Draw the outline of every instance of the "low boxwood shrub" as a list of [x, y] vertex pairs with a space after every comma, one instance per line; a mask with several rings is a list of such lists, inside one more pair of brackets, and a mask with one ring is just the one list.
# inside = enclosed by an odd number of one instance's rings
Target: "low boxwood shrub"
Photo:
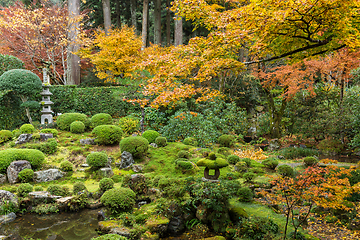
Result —
[[57, 151], [57, 147], [58, 145], [56, 139], [52, 138], [49, 139], [45, 142], [40, 144], [38, 150], [39, 150], [44, 153], [47, 154], [52, 154], [56, 152]]
[[104, 113], [99, 113], [97, 114], [96, 114], [90, 119], [91, 127], [94, 128], [101, 125], [111, 125], [112, 123], [112, 118], [110, 114]]
[[182, 160], [176, 162], [176, 163], [179, 168], [186, 170], [190, 170], [194, 168], [194, 166], [192, 162], [188, 161], [180, 161]]
[[311, 156], [315, 156], [319, 155], [319, 154], [318, 150], [309, 148], [293, 147], [287, 147], [289, 148], [284, 148], [279, 151], [279, 155], [283, 156], [286, 159], [292, 159], [304, 157]]
[[143, 138], [147, 139], [149, 143], [155, 143], [156, 138], [160, 136], [160, 134], [156, 131], [152, 130], [149, 130], [145, 131], [142, 135]]
[[0, 133], [0, 144], [3, 143], [8, 142], [6, 141], [12, 140], [13, 134], [11, 131], [7, 130], [1, 130]]
[[251, 167], [251, 161], [253, 161], [249, 158], [244, 158], [240, 159], [240, 160], [246, 163], [247, 167]]
[[136, 118], [131, 116], [127, 116], [122, 118], [121, 118], [118, 123], [120, 128], [121, 128], [123, 132], [126, 136], [130, 135], [135, 132], [139, 129], [139, 120]]
[[57, 184], [52, 184], [48, 186], [47, 190], [50, 194], [58, 196], [68, 196], [70, 193], [69, 189], [67, 188], [69, 187], [59, 185]]
[[162, 137], [160, 136], [155, 139], [155, 143], [160, 147], [164, 147], [167, 146], [167, 141], [166, 137]]
[[268, 158], [264, 160], [263, 159], [262, 163], [264, 166], [270, 169], [275, 170], [279, 163], [277, 159], [273, 158]]
[[251, 182], [255, 179], [257, 175], [255, 173], [251, 172], [246, 172], [248, 173], [244, 173], [243, 178], [244, 178], [246, 182]]
[[182, 158], [189, 159], [190, 157], [190, 153], [189, 152], [184, 150], [180, 150], [177, 155], [178, 158]]
[[73, 186], [73, 194], [76, 195], [80, 192], [85, 191], [87, 191], [87, 189], [84, 183], [82, 182], [75, 182]]
[[220, 147], [217, 151], [217, 153], [222, 155], [226, 156], [230, 155], [231, 152], [229, 148], [227, 147]]
[[18, 129], [14, 129], [12, 132], [14, 138], [18, 138], [21, 134], [20, 130]]
[[309, 156], [310, 157], [305, 157], [303, 160], [304, 165], [307, 167], [309, 167], [315, 165], [319, 162], [317, 158]]
[[75, 133], [83, 133], [85, 130], [85, 124], [83, 122], [79, 121], [75, 121], [71, 123], [70, 126], [70, 132]]
[[104, 178], [100, 180], [99, 185], [100, 190], [104, 192], [113, 188], [114, 186], [114, 181], [110, 178]]
[[281, 165], [277, 167], [277, 170], [278, 174], [279, 174], [285, 177], [293, 177], [294, 175], [294, 170], [291, 166], [284, 164], [285, 165]]
[[220, 146], [227, 147], [233, 147], [235, 142], [235, 136], [231, 135], [223, 134], [225, 135], [221, 135], [218, 139], [218, 144], [219, 142]]
[[215, 160], [217, 157], [215, 153], [214, 152], [210, 152], [207, 157], [207, 158], [211, 160]]
[[247, 172], [248, 168], [246, 163], [242, 161], [240, 161], [236, 163], [235, 166], [235, 170], [239, 172]]
[[60, 165], [60, 169], [65, 172], [72, 172], [73, 170], [73, 164], [67, 160], [63, 161], [62, 161]]
[[183, 141], [183, 144], [188, 145], [195, 146], [195, 148], [198, 144], [197, 140], [196, 139], [192, 137], [187, 137], [189, 138], [185, 138]]
[[91, 239], [94, 240], [127, 240], [129, 239], [123, 236], [121, 236], [117, 234], [107, 234]]
[[44, 190], [42, 186], [35, 186], [34, 189], [34, 191], [43, 191]]
[[58, 131], [56, 129], [46, 128], [47, 129], [42, 129], [40, 132], [40, 133], [53, 134], [53, 137], [57, 137], [58, 135]]
[[129, 136], [131, 137], [127, 137], [121, 140], [120, 144], [120, 148], [122, 152], [125, 151], [129, 152], [136, 158], [140, 158], [146, 153], [147, 153], [149, 146], [149, 144], [148, 140], [142, 137], [138, 136]]
[[25, 160], [29, 161], [33, 169], [36, 169], [40, 167], [43, 163], [45, 159], [45, 155], [41, 151], [34, 149], [13, 149], [9, 148], [11, 149], [7, 149], [0, 151], [0, 173], [6, 173], [6, 170], [8, 166], [9, 166], [11, 162], [19, 160]]
[[17, 189], [17, 192], [19, 197], [26, 197], [28, 194], [29, 193], [33, 191], [33, 186], [31, 184], [27, 183], [22, 183], [22, 185], [21, 183]]
[[35, 130], [34, 126], [30, 124], [23, 124], [20, 128], [20, 133], [23, 134], [32, 134]]
[[127, 188], [119, 187], [121, 188], [114, 188], [107, 191], [103, 194], [100, 200], [104, 205], [104, 206], [108, 208], [112, 214], [119, 214], [123, 212], [127, 212], [132, 210], [135, 203], [135, 199], [136, 195], [131, 189]]
[[253, 194], [254, 195], [252, 191], [249, 187], [243, 187], [238, 190], [239, 200], [241, 202], [251, 202], [253, 198]]
[[34, 172], [32, 169], [24, 169], [20, 171], [18, 175], [19, 180], [23, 183], [27, 183], [32, 181], [33, 180]]
[[75, 121], [79, 121], [83, 122], [86, 127], [89, 127], [89, 122], [88, 118], [85, 114], [77, 113], [64, 113], [57, 117], [56, 121], [57, 127], [61, 130], [65, 131], [69, 131], [71, 123]]
[[88, 163], [90, 167], [95, 168], [99, 168], [103, 167], [107, 164], [108, 160], [108, 157], [106, 153], [102, 152], [93, 152], [88, 155], [86, 159], [87, 165]]
[[229, 163], [234, 165], [240, 161], [240, 157], [236, 155], [229, 155], [227, 158], [227, 160]]
[[111, 145], [116, 144], [120, 142], [123, 134], [121, 128], [117, 126], [111, 125], [102, 125], [95, 127], [92, 132], [92, 134], [94, 134], [96, 138], [95, 140], [98, 144], [103, 145]]

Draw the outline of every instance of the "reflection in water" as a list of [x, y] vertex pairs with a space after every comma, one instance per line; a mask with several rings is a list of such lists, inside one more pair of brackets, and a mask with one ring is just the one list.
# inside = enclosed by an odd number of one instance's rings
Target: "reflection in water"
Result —
[[78, 213], [65, 213], [46, 215], [27, 214], [21, 217], [19, 217], [13, 222], [6, 224], [0, 225], [0, 235], [11, 235], [10, 239], [17, 240], [29, 238], [47, 240], [88, 240], [94, 237], [98, 236], [95, 230], [98, 226], [97, 215], [98, 210], [84, 210]]

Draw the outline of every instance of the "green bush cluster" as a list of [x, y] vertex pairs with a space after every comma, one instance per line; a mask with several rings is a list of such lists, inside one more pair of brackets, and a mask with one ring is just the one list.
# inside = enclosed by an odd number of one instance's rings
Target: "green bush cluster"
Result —
[[91, 239], [94, 240], [127, 240], [129, 239], [123, 236], [121, 236], [117, 234], [107, 234]]
[[227, 160], [229, 163], [234, 165], [240, 161], [240, 157], [236, 155], [229, 155], [227, 158]]
[[12, 133], [14, 137], [14, 138], [18, 138], [21, 134], [21, 133], [19, 129], [14, 129], [12, 132]]
[[243, 159], [239, 159], [244, 162], [245, 162], [247, 167], [251, 167], [251, 162], [253, 161], [249, 158], [241, 158]]
[[243, 187], [238, 190], [239, 200], [241, 202], [251, 202], [253, 198], [253, 194], [254, 195], [252, 191], [249, 187]]
[[32, 169], [24, 169], [20, 171], [18, 175], [19, 180], [23, 183], [27, 183], [32, 181], [33, 180], [34, 172]]
[[217, 157], [215, 153], [214, 152], [210, 152], [207, 157], [207, 158], [211, 160], [215, 160]]
[[89, 127], [89, 122], [88, 118], [85, 114], [77, 113], [64, 113], [57, 117], [56, 121], [57, 127], [61, 130], [66, 131], [70, 131], [70, 124], [76, 121], [80, 121], [87, 127]]
[[257, 176], [255, 173], [251, 172], [246, 172], [248, 173], [244, 173], [243, 178], [244, 178], [246, 182], [252, 182]]
[[222, 155], [226, 156], [230, 155], [231, 151], [228, 147], [220, 147], [219, 149], [218, 147], [217, 153]]
[[135, 203], [135, 199], [136, 195], [131, 189], [127, 188], [119, 187], [121, 188], [114, 188], [107, 191], [103, 194], [100, 200], [104, 205], [104, 206], [108, 208], [112, 214], [119, 214], [123, 212], [131, 211]]
[[111, 125], [112, 123], [112, 118], [110, 114], [104, 113], [98, 113], [93, 116], [90, 121], [92, 129], [93, 128], [94, 128], [101, 125]]
[[40, 132], [40, 133], [53, 134], [53, 137], [57, 137], [58, 135], [58, 131], [56, 129], [46, 128], [44, 130], [43, 128]]
[[19, 160], [24, 160], [29, 161], [33, 169], [37, 169], [41, 166], [45, 159], [45, 155], [40, 151], [35, 149], [13, 149], [9, 148], [11, 149], [7, 149], [0, 151], [0, 173], [5, 173], [7, 168], [10, 164], [11, 162]]
[[166, 137], [162, 137], [160, 136], [155, 139], [155, 143], [160, 147], [164, 147], [167, 146], [167, 141]]
[[71, 123], [70, 126], [70, 132], [75, 133], [83, 133], [85, 130], [85, 124], [83, 122], [79, 121], [75, 121]]
[[262, 163], [264, 166], [270, 169], [275, 170], [279, 163], [279, 161], [277, 159], [273, 158], [268, 158], [264, 160], [263, 159]]
[[236, 163], [235, 166], [236, 171], [241, 172], [247, 172], [248, 168], [246, 163], [242, 161], [240, 161]]
[[292, 159], [304, 157], [311, 156], [315, 156], [319, 155], [319, 152], [315, 149], [308, 148], [292, 147], [287, 147], [289, 148], [284, 148], [279, 151], [279, 155], [280, 155], [287, 159]]
[[41, 186], [35, 186], [34, 189], [34, 191], [43, 191], [43, 187]]
[[120, 128], [121, 128], [125, 135], [127, 136], [135, 132], [139, 129], [139, 121], [137, 118], [130, 116], [125, 116], [127, 117], [120, 118], [119, 123], [118, 123]]
[[114, 181], [110, 178], [104, 178], [100, 180], [99, 185], [100, 190], [104, 192], [113, 188], [114, 186]]
[[182, 158], [189, 159], [190, 157], [190, 153], [188, 151], [184, 150], [180, 150], [177, 155], [178, 158]]
[[122, 135], [123, 134], [121, 128], [113, 125], [101, 125], [96, 127], [95, 127], [92, 132], [92, 134], [94, 134], [96, 138], [96, 142], [101, 145], [111, 145], [119, 143], [121, 141]]
[[23, 61], [16, 57], [11, 55], [0, 54], [0, 76], [7, 71], [14, 69], [24, 69], [24, 65]]
[[26, 197], [28, 194], [29, 193], [33, 191], [33, 186], [31, 184], [27, 183], [22, 183], [22, 185], [21, 183], [17, 189], [17, 192], [19, 197]]
[[95, 168], [99, 168], [103, 167], [107, 164], [108, 160], [108, 157], [106, 153], [102, 152], [93, 152], [88, 155], [86, 159], [87, 165], [88, 163], [90, 167]]
[[194, 168], [193, 163], [189, 161], [188, 162], [186, 158], [184, 162], [184, 160], [178, 160], [176, 161], [176, 165], [180, 168], [186, 170], [190, 170]]
[[284, 164], [285, 165], [281, 165], [277, 167], [277, 170], [278, 174], [279, 174], [285, 177], [293, 177], [294, 175], [294, 170], [291, 166]]
[[138, 136], [130, 136], [132, 137], [127, 137], [121, 140], [120, 144], [120, 148], [122, 152], [125, 151], [129, 152], [136, 158], [140, 158], [146, 153], [147, 153], [149, 147], [149, 143], [148, 140], [142, 137]]
[[70, 193], [69, 189], [67, 188], [69, 187], [59, 185], [57, 184], [52, 184], [47, 187], [47, 190], [50, 194], [58, 196], [68, 196]]
[[217, 158], [214, 160], [203, 158], [204, 159], [200, 159], [197, 163], [196, 162], [197, 166], [202, 166], [206, 167], [210, 169], [219, 169], [228, 166], [228, 162], [224, 159], [220, 158]]
[[221, 135], [218, 139], [218, 144], [219, 142], [220, 146], [227, 147], [229, 148], [234, 146], [235, 140], [235, 136], [231, 135], [223, 134], [225, 135]]
[[317, 158], [313, 157], [305, 157], [303, 160], [304, 165], [307, 167], [313, 166], [317, 164], [319, 162]]
[[60, 165], [60, 169], [65, 172], [72, 172], [73, 170], [73, 164], [67, 160], [63, 161], [62, 161]]
[[84, 183], [82, 182], [75, 182], [73, 186], [73, 194], [76, 195], [80, 192], [85, 191], [87, 191], [87, 189]]
[[23, 134], [32, 134], [35, 130], [34, 126], [30, 124], [23, 124], [20, 128], [20, 133]]
[[7, 130], [1, 130], [0, 133], [0, 144], [3, 143], [8, 142], [6, 141], [12, 140], [13, 134], [11, 131]]
[[197, 140], [193, 137], [188, 137], [183, 140], [183, 144], [188, 145], [194, 146], [196, 147], [198, 145]]
[[147, 139], [149, 143], [155, 143], [156, 138], [160, 136], [160, 134], [156, 131], [152, 130], [149, 130], [145, 131], [142, 135], [143, 138]]
[[57, 151], [57, 147], [58, 145], [56, 139], [52, 138], [49, 139], [45, 142], [40, 144], [39, 149], [37, 149], [46, 154], [52, 154], [56, 152]]

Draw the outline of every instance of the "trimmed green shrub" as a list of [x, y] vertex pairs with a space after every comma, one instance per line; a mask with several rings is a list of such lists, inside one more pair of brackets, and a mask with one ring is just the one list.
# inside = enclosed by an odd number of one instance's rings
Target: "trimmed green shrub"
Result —
[[252, 190], [248, 187], [243, 187], [238, 190], [239, 200], [241, 202], [251, 202], [253, 198], [253, 194]]
[[217, 151], [217, 153], [222, 155], [226, 156], [230, 155], [231, 152], [229, 148], [227, 147], [220, 147]]
[[235, 142], [235, 137], [233, 135], [229, 135], [225, 134], [223, 135], [221, 135], [218, 139], [218, 144], [219, 142], [220, 146], [227, 147], [233, 147], [233, 146]]
[[242, 161], [240, 161], [236, 163], [235, 166], [235, 170], [239, 172], [247, 172], [248, 168], [246, 163]]
[[104, 113], [98, 113], [93, 116], [90, 121], [92, 129], [93, 128], [94, 128], [101, 125], [111, 125], [112, 123], [112, 118], [110, 114]]
[[202, 166], [206, 167], [210, 169], [219, 169], [228, 166], [228, 162], [224, 159], [220, 158], [216, 158], [216, 160], [214, 160], [203, 158], [204, 159], [200, 159], [197, 163], [196, 162], [197, 166]]
[[118, 123], [120, 128], [121, 128], [125, 135], [127, 136], [135, 132], [139, 129], [139, 121], [137, 118], [129, 116], [125, 116], [127, 117], [120, 118], [119, 123]]
[[58, 146], [56, 139], [52, 138], [49, 139], [45, 142], [40, 144], [38, 149], [37, 147], [37, 149], [46, 154], [52, 154], [56, 152], [57, 150], [57, 144]]
[[89, 126], [89, 122], [88, 118], [85, 114], [77, 113], [64, 113], [57, 117], [56, 123], [58, 128], [61, 130], [66, 131], [70, 131], [70, 124], [76, 121], [82, 121], [87, 128]]
[[10, 149], [12, 148], [0, 151], [0, 173], [6, 173], [6, 170], [8, 166], [9, 166], [11, 162], [19, 160], [25, 160], [29, 161], [33, 169], [37, 169], [41, 166], [45, 159], [45, 155], [40, 151], [35, 149]]
[[129, 239], [123, 236], [121, 236], [117, 234], [107, 234], [91, 239], [94, 240], [127, 240]]
[[240, 157], [236, 155], [229, 155], [227, 158], [227, 160], [229, 163], [234, 165], [240, 161]]
[[49, 134], [49, 133], [53, 134], [53, 137], [57, 137], [58, 135], [58, 131], [56, 129], [46, 128], [47, 129], [43, 129], [39, 132], [41, 133], [45, 133]]
[[193, 162], [187, 161], [177, 161], [176, 163], [179, 168], [186, 170], [190, 170], [194, 168], [193, 164], [191, 163]]
[[16, 57], [11, 55], [0, 54], [0, 76], [7, 71], [14, 69], [24, 69], [24, 65], [23, 61]]
[[319, 155], [319, 154], [318, 150], [309, 148], [291, 147], [287, 147], [289, 148], [284, 148], [279, 151], [279, 155], [283, 156], [286, 159], [292, 159], [304, 157], [311, 156], [315, 156]]
[[62, 161], [60, 165], [60, 169], [65, 172], [69, 172], [73, 171], [73, 164], [67, 160], [63, 161]]
[[13, 134], [11, 131], [7, 130], [1, 130], [0, 133], [0, 144], [3, 143], [8, 142], [6, 141], [12, 140]]
[[27, 183], [22, 183], [22, 185], [21, 183], [17, 189], [17, 192], [19, 197], [26, 197], [28, 194], [29, 193], [33, 191], [33, 186], [31, 184]]
[[147, 139], [149, 143], [155, 143], [156, 138], [160, 136], [160, 134], [156, 131], [152, 130], [149, 130], [145, 131], [142, 135], [143, 138]]
[[319, 162], [317, 158], [313, 157], [305, 157], [303, 160], [304, 165], [307, 167], [309, 167], [315, 165]]
[[177, 155], [178, 158], [184, 158], [189, 159], [190, 157], [190, 153], [189, 152], [184, 150], [180, 150]]
[[79, 121], [75, 121], [71, 123], [70, 126], [70, 132], [75, 133], [83, 133], [85, 130], [85, 124], [83, 122]]
[[12, 132], [14, 138], [18, 138], [21, 134], [20, 130], [18, 129], [14, 129]]
[[73, 194], [76, 195], [80, 192], [85, 191], [87, 191], [87, 189], [84, 183], [82, 182], [76, 182], [75, 184], [74, 182], [73, 189]]
[[70, 193], [69, 189], [65, 186], [63, 186], [56, 184], [52, 184], [48, 186], [47, 190], [50, 194], [58, 196], [68, 196]]
[[292, 167], [288, 165], [284, 164], [285, 165], [281, 165], [277, 167], [277, 170], [278, 174], [279, 174], [285, 177], [293, 177], [294, 175], [294, 171]]
[[32, 135], [32, 139], [36, 140], [40, 140], [40, 138], [41, 138], [39, 133], [36, 133]]
[[251, 167], [251, 161], [253, 161], [249, 158], [244, 158], [240, 159], [240, 160], [246, 163], [247, 167]]
[[33, 180], [34, 172], [32, 169], [24, 169], [20, 171], [18, 175], [19, 180], [23, 183], [27, 183], [32, 181]]
[[104, 192], [113, 188], [114, 186], [114, 181], [110, 178], [104, 178], [100, 180], [99, 185], [100, 190]]
[[189, 138], [185, 138], [183, 141], [183, 144], [188, 145], [195, 146], [195, 148], [198, 144], [197, 140], [196, 139], [192, 137], [187, 137]]
[[130, 136], [132, 137], [128, 137], [121, 140], [120, 144], [120, 148], [122, 152], [125, 151], [129, 152], [136, 158], [140, 158], [146, 153], [147, 153], [149, 147], [149, 143], [148, 140], [142, 137], [138, 136]]
[[155, 139], [155, 143], [160, 147], [164, 147], [167, 146], [167, 141], [166, 137], [162, 137], [160, 136]]
[[113, 125], [102, 125], [95, 127], [92, 132], [92, 134], [94, 134], [96, 138], [95, 140], [98, 144], [103, 145], [111, 145], [119, 143], [121, 141], [122, 135], [123, 134], [121, 128]]
[[100, 152], [93, 152], [88, 155], [86, 159], [87, 165], [88, 163], [90, 167], [95, 168], [99, 168], [103, 167], [107, 164], [108, 160], [108, 157], [106, 153]]
[[211, 152], [209, 153], [207, 158], [211, 160], [215, 160], [217, 156], [216, 155], [215, 153]]
[[32, 134], [35, 130], [34, 126], [30, 124], [23, 124], [20, 128], [21, 135], [22, 134]]
[[42, 186], [35, 186], [34, 189], [34, 191], [43, 191], [44, 190]]
[[124, 188], [120, 187], [121, 188], [114, 188], [107, 191], [103, 194], [100, 200], [104, 205], [106, 207], [110, 210], [112, 214], [119, 214], [123, 212], [131, 211], [135, 203], [135, 199], [136, 195], [132, 190], [128, 188]]
[[245, 181], [250, 182], [251, 182], [255, 179], [257, 175], [256, 174], [251, 172], [248, 172], [244, 174], [243, 177], [245, 180]]
[[279, 163], [278, 160], [277, 160], [273, 158], [268, 158], [264, 160], [263, 159], [262, 163], [264, 166], [270, 169], [275, 170]]

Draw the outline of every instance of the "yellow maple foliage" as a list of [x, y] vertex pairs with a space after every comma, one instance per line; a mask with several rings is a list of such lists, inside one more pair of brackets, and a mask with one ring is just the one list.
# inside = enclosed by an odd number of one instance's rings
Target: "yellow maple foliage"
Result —
[[239, 150], [234, 152], [234, 155], [236, 155], [240, 157], [241, 158], [249, 158], [253, 160], [264, 160], [268, 158], [268, 156], [264, 155], [262, 149], [257, 150], [251, 149], [247, 149], [249, 150]]

